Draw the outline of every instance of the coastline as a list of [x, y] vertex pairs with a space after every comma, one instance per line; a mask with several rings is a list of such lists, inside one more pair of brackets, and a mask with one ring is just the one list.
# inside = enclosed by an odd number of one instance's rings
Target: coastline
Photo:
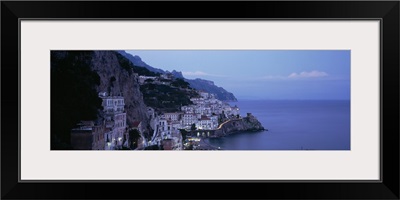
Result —
[[223, 150], [222, 148], [214, 146], [210, 144], [206, 141], [205, 142], [206, 138], [202, 138], [199, 143], [199, 146], [200, 148], [194, 150]]
[[247, 116], [243, 118], [230, 120], [221, 124], [215, 132], [214, 131], [213, 137], [222, 137], [224, 136], [242, 132], [256, 132], [268, 130], [262, 126], [261, 122], [257, 120], [258, 119], [251, 114], [252, 113], [247, 113]]
[[265, 127], [268, 132], [260, 132], [255, 134], [238, 132], [232, 133], [223, 137], [218, 137], [207, 139], [210, 144], [226, 149], [233, 150], [305, 150], [309, 151], [316, 150], [351, 150], [350, 135], [350, 101], [346, 100], [256, 100], [239, 101], [237, 105], [244, 112], [252, 112]]

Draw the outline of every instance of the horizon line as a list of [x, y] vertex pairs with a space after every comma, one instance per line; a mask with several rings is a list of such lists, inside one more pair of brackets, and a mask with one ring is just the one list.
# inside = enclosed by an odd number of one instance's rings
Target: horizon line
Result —
[[[244, 100], [319, 100], [334, 101], [332, 100], [337, 101], [348, 101], [352, 99], [279, 99], [263, 98], [237, 98], [236, 97], [237, 101]], [[230, 100], [226, 100], [226, 101], [235, 102], [235, 101]]]

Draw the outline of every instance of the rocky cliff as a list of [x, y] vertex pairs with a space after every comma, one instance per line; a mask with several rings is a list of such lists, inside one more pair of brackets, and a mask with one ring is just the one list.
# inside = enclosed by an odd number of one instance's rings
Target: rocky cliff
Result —
[[214, 136], [216, 137], [220, 137], [239, 132], [251, 132], [264, 131], [265, 129], [262, 125], [253, 115], [249, 114], [245, 117], [240, 119], [234, 119], [229, 121], [222, 125], [222, 127], [214, 132]]
[[98, 96], [98, 92], [106, 92], [112, 95], [122, 95], [125, 100], [125, 111], [127, 114], [127, 125], [132, 125], [134, 120], [142, 121], [143, 128], [148, 131], [148, 126], [147, 108], [144, 102], [138, 81], [138, 75], [134, 71], [138, 68], [133, 68], [128, 60], [114, 51], [51, 51], [51, 150], [60, 150], [71, 149], [70, 138], [70, 131], [76, 124], [82, 120], [93, 120], [100, 122], [102, 118], [102, 101]]
[[[181, 78], [190, 83], [190, 87], [191, 87], [197, 90], [201, 90], [206, 91], [206, 92], [215, 94], [217, 99], [225, 101], [237, 101], [236, 97], [231, 93], [225, 90], [225, 89], [214, 84], [214, 82], [212, 81], [201, 79], [188, 79], [184, 78], [184, 77], [181, 72], [180, 72], [173, 70], [171, 73], [177, 78]], [[140, 57], [136, 55], [134, 56], [124, 51], [116, 51], [125, 57], [129, 60], [135, 65], [140, 67], [144, 67], [150, 71], [163, 74], [168, 73], [168, 71], [164, 71], [164, 70], [153, 67], [144, 62]]]
[[122, 58], [117, 55], [119, 53], [112, 51], [94, 51], [91, 61], [91, 68], [99, 75], [100, 79], [100, 83], [97, 87], [97, 92], [107, 92], [113, 95], [123, 95], [125, 102], [125, 110], [127, 114], [127, 124], [132, 125], [133, 121], [137, 120], [141, 121], [146, 127], [148, 121], [146, 105], [144, 103], [143, 98], [138, 81], [138, 77], [136, 73], [134, 73], [133, 69], [121, 65], [123, 62]]
[[135, 66], [144, 67], [153, 72], [164, 74], [165, 72], [165, 71], [161, 69], [155, 68], [149, 65], [143, 61], [142, 60], [139, 56], [136, 55], [134, 56], [122, 50], [118, 51], [116, 51], [125, 57], [132, 62]]

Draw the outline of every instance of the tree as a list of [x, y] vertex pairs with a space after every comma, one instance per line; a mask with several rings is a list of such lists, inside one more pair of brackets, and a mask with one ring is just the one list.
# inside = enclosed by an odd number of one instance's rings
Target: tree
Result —
[[194, 122], [191, 126], [191, 130], [193, 131], [197, 129], [195, 124]]
[[184, 88], [190, 88], [189, 86], [190, 84], [184, 80], [180, 78], [178, 78], [174, 80], [171, 84], [172, 86]]
[[149, 78], [144, 81], [146, 83], [153, 83], [154, 81], [155, 80]]
[[182, 136], [182, 141], [185, 141], [187, 137], [187, 133], [189, 133], [184, 129], [179, 129], [180, 132]]
[[138, 144], [137, 140], [138, 142], [138, 140], [141, 136], [140, 132], [136, 129], [133, 129], [129, 131], [129, 135], [130, 145], [131, 149], [133, 149], [137, 148]]

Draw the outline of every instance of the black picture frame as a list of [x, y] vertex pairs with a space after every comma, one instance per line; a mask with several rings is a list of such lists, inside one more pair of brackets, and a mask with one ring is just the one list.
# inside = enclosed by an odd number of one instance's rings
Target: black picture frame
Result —
[[[400, 1], [254, 1], [250, 2], [238, 1], [199, 1], [195, 2], [185, 1], [115, 1], [61, 1], [1, 1], [1, 89], [2, 93], [1, 120], [1, 199], [146, 199], [164, 199], [168, 198], [199, 199], [217, 198], [222, 199], [251, 199], [255, 198], [268, 199], [399, 199], [399, 15]], [[341, 20], [354, 19], [381, 19], [381, 57], [382, 61], [381, 66], [381, 136], [382, 153], [381, 160], [382, 180], [378, 182], [305, 182], [301, 181], [297, 182], [278, 181], [274, 182], [185, 181], [177, 182], [167, 181], [127, 182], [111, 182], [103, 183], [68, 181], [53, 183], [19, 182], [18, 161], [19, 157], [18, 122], [20, 110], [19, 75], [19, 23], [21, 18], [28, 19], [108, 19], [112, 18], [125, 19], [158, 19], [162, 18], [179, 19], [279, 19], [337, 19]], [[157, 188], [155, 192], [145, 193], [147, 188]], [[185, 191], [195, 191], [192, 196], [185, 196]], [[122, 190], [126, 192], [106, 192]]]

